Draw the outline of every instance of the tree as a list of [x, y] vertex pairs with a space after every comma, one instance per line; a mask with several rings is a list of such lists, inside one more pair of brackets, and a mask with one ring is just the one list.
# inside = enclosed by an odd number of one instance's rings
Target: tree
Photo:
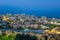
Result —
[[14, 40], [14, 36], [13, 35], [9, 35], [8, 40]]
[[38, 37], [34, 36], [28, 34], [24, 35], [26, 34], [17, 34], [15, 38], [15, 40], [37, 40], [37, 38]]
[[20, 40], [21, 38], [21, 34], [17, 34], [15, 38], [15, 40]]
[[8, 40], [8, 36], [7, 38], [6, 34], [2, 34], [1, 39], [2, 40]]

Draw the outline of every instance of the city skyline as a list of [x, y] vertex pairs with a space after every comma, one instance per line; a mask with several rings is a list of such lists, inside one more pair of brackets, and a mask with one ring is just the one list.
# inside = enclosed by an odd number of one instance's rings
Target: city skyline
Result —
[[60, 40], [60, 0], [0, 0], [0, 40]]

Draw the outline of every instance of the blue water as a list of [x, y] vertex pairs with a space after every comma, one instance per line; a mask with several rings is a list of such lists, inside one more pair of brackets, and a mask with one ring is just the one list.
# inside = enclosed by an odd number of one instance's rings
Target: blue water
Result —
[[48, 9], [44, 10], [40, 9], [28, 8], [22, 8], [12, 7], [0, 6], [0, 14], [13, 13], [13, 14], [18, 13], [23, 13], [31, 15], [34, 15], [39, 17], [43, 16], [50, 17], [60, 18], [60, 10], [46, 10]]

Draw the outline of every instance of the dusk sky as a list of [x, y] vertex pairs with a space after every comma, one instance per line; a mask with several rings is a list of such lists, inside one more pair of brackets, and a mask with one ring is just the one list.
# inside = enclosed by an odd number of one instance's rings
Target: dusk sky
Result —
[[[18, 10], [21, 10], [22, 12], [27, 11], [28, 14], [30, 12], [33, 13], [33, 14], [38, 15], [40, 16], [41, 15], [41, 16], [46, 16], [47, 15], [47, 16], [50, 16], [50, 17], [53, 16], [53, 17], [60, 17], [59, 14], [60, 14], [60, 0], [0, 0], [0, 8], [1, 6], [8, 6], [8, 7], [13, 7], [13, 8], [15, 7], [20, 9], [17, 9], [17, 12]], [[55, 15], [54, 15], [55, 12]], [[41, 11], [43, 11], [41, 12]], [[1, 10], [1, 9], [0, 10]], [[4, 9], [3, 9], [4, 10]], [[13, 10], [14, 10], [14, 9]], [[6, 10], [5, 10], [6, 11]], [[1, 12], [1, 11], [0, 12]], [[53, 13], [53, 14], [52, 14]], [[56, 16], [57, 15], [57, 16]]]

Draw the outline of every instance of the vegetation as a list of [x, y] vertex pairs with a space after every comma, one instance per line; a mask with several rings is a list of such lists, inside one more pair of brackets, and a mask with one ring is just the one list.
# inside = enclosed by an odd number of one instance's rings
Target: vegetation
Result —
[[24, 34], [20, 35], [22, 34], [17, 34], [15, 38], [15, 40], [37, 40], [37, 38], [38, 37], [27, 34], [27, 35]]
[[37, 40], [37, 38], [38, 37], [34, 36], [27, 34], [28, 35], [22, 34], [16, 34], [16, 36], [12, 34], [11, 35], [3, 34], [1, 35], [0, 36], [0, 40]]
[[14, 40], [14, 35], [11, 35], [4, 34], [0, 35], [0, 40]]
[[50, 28], [48, 29], [52, 29], [56, 27], [60, 27], [60, 25], [59, 25], [47, 24], [48, 25], [44, 25]]

